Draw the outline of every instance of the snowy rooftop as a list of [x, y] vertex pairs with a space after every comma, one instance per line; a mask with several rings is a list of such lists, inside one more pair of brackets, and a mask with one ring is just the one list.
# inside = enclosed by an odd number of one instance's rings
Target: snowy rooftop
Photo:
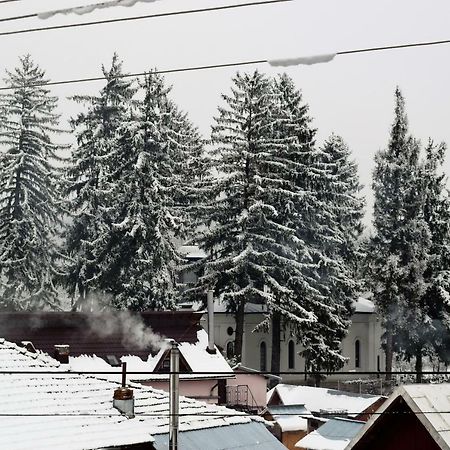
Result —
[[[179, 347], [181, 355], [193, 373], [180, 374], [180, 379], [207, 378], [213, 377], [216, 378], [234, 376], [234, 372], [221, 353], [216, 349], [216, 354], [211, 354], [206, 351], [208, 344], [208, 336], [205, 330], [197, 330], [197, 342], [193, 343], [187, 342], [180, 342]], [[131, 355], [121, 357], [120, 360], [127, 363], [127, 371], [132, 372], [146, 372], [142, 374], [130, 374], [129, 378], [133, 381], [154, 380], [168, 379], [169, 375], [160, 373], [153, 373], [156, 367], [165, 356], [166, 350], [162, 349], [155, 355], [149, 354], [147, 360], [142, 360], [140, 357]], [[79, 355], [81, 356], [70, 357], [70, 370], [77, 372], [92, 371], [106, 371], [117, 372], [118, 368], [110, 365], [103, 359], [93, 355]], [[120, 380], [120, 374], [115, 377], [109, 377], [107, 378]], [[213, 372], [209, 375], [207, 372]]]
[[362, 436], [373, 427], [382, 416], [383, 412], [389, 410], [392, 404], [401, 397], [404, 400], [411, 410], [415, 412], [417, 417], [442, 449], [450, 449], [450, 383], [444, 383], [442, 384], [424, 384], [404, 385], [397, 388], [394, 392], [379, 410], [379, 414], [374, 415], [364, 426], [350, 443], [348, 448], [352, 449]]
[[360, 297], [355, 301], [353, 302], [353, 306], [355, 310], [356, 313], [374, 313], [375, 311], [375, 305], [372, 301], [362, 297]]
[[354, 417], [364, 411], [382, 397], [363, 394], [358, 394], [330, 389], [284, 384], [280, 384], [268, 392], [267, 397], [269, 406], [275, 399], [277, 394], [282, 404], [286, 405], [303, 404], [307, 410], [313, 413], [340, 411], [346, 411], [349, 417]]
[[308, 422], [307, 417], [311, 417], [311, 413], [302, 405], [292, 405], [286, 406], [274, 405], [267, 408], [274, 421], [278, 423], [282, 432], [289, 431], [307, 431], [308, 427]]
[[[375, 305], [373, 301], [367, 299], [360, 297], [354, 301], [352, 305], [356, 313], [375, 313]], [[266, 312], [267, 308], [265, 304], [258, 304], [248, 302], [245, 306], [245, 313], [247, 314], [262, 313]], [[227, 313], [227, 307], [226, 303], [219, 299], [215, 299], [214, 304], [214, 309], [215, 313]], [[199, 310], [202, 308], [202, 304], [200, 302], [192, 306], [194, 310]]]
[[201, 259], [206, 257], [207, 256], [205, 252], [197, 246], [195, 245], [183, 245], [178, 248], [178, 252], [183, 256], [188, 259]]
[[[153, 436], [168, 433], [168, 393], [139, 385], [132, 385], [135, 396], [135, 419], [127, 419], [112, 406], [112, 394], [119, 384], [96, 377], [88, 377], [66, 372], [63, 366], [41, 353], [31, 353], [23, 348], [2, 339], [0, 343], [0, 367], [2, 371], [45, 371], [49, 373], [4, 373], [0, 374], [0, 414], [9, 416], [1, 418], [0, 427], [3, 447], [9, 450], [28, 449], [58, 449], [72, 450], [91, 449], [153, 441]], [[250, 423], [253, 419], [248, 416], [220, 406], [211, 405], [180, 396], [180, 432], [184, 432], [238, 424]]]
[[329, 420], [319, 428], [304, 437], [296, 443], [296, 447], [305, 448], [312, 450], [344, 450], [350, 441], [364, 425], [364, 422], [338, 418], [334, 418]]

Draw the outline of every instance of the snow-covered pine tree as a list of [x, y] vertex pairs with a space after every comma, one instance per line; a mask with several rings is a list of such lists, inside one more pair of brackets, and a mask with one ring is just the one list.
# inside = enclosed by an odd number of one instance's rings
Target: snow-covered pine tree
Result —
[[435, 354], [447, 365], [450, 361], [450, 328], [449, 324], [450, 308], [450, 200], [446, 185], [447, 180], [442, 169], [445, 158], [446, 150], [446, 144], [435, 145], [430, 139], [425, 151], [425, 156], [422, 167], [423, 185], [425, 194], [424, 209], [424, 219], [430, 232], [431, 242], [424, 278], [426, 285], [426, 290], [419, 304], [423, 318], [416, 341], [414, 354], [417, 374], [416, 380], [421, 383], [422, 369], [422, 354]]
[[373, 186], [375, 198], [374, 207], [374, 233], [369, 249], [370, 253], [369, 264], [369, 282], [372, 286], [376, 303], [383, 320], [386, 358], [387, 379], [391, 378], [393, 351], [406, 351], [407, 358], [417, 342], [416, 349], [420, 349], [419, 337], [413, 333], [423, 325], [424, 316], [419, 306], [420, 300], [425, 291], [424, 274], [430, 242], [429, 230], [424, 218], [424, 193], [419, 156], [420, 151], [418, 143], [408, 135], [408, 127], [403, 96], [397, 87], [395, 94], [395, 116], [387, 149], [378, 152], [375, 161], [376, 165], [373, 177]]
[[45, 72], [36, 65], [29, 55], [20, 59], [19, 66], [12, 72], [7, 72], [6, 85], [10, 90], [0, 96], [0, 270], [0, 305], [2, 309], [15, 310], [58, 309], [58, 295], [54, 282], [59, 270], [59, 251], [56, 240], [61, 224], [61, 197], [58, 187], [59, 170], [56, 165], [59, 158], [57, 154], [62, 147], [55, 143], [54, 136], [62, 131], [58, 128], [60, 116], [55, 113], [57, 100], [44, 85], [49, 81], [45, 78]]
[[209, 204], [203, 208], [206, 229], [197, 235], [197, 240], [209, 256], [204, 261], [204, 274], [199, 280], [199, 290], [215, 289], [236, 316], [235, 351], [238, 361], [241, 357], [245, 306], [247, 302], [267, 304], [268, 315], [261, 327], [270, 327], [273, 316], [280, 315], [282, 320], [276, 319], [276, 323], [289, 322], [295, 326], [305, 321], [315, 320], [313, 313], [300, 304], [293, 283], [303, 284], [302, 272], [305, 263], [299, 255], [305, 258], [302, 240], [298, 239], [291, 221], [285, 222], [293, 203], [301, 196], [291, 184], [292, 164], [280, 154], [286, 151], [285, 140], [276, 135], [275, 130], [280, 119], [278, 115], [280, 110], [276, 105], [278, 95], [269, 79], [257, 71], [252, 74], [237, 74], [233, 79], [232, 95], [223, 95], [225, 106], [220, 107], [212, 131], [212, 142], [214, 146], [211, 159], [212, 171], [219, 175], [210, 185]]
[[340, 345], [346, 334], [350, 321], [352, 302], [356, 296], [359, 285], [356, 276], [357, 262], [360, 256], [358, 241], [363, 229], [362, 220], [364, 213], [364, 201], [360, 194], [361, 187], [356, 165], [351, 159], [351, 152], [340, 136], [332, 135], [317, 152], [311, 167], [310, 185], [317, 201], [315, 208], [309, 209], [305, 216], [303, 235], [309, 242], [314, 268], [311, 273], [314, 280], [313, 284], [320, 294], [316, 299], [314, 311], [318, 319], [304, 333], [305, 349], [304, 353], [308, 369], [314, 372], [322, 370], [334, 371], [343, 366], [344, 359], [340, 352]]
[[102, 71], [107, 81], [98, 96], [74, 96], [73, 99], [86, 107], [87, 111], [79, 114], [70, 121], [77, 141], [72, 151], [71, 159], [66, 176], [68, 208], [73, 220], [66, 234], [66, 253], [69, 261], [66, 268], [66, 281], [69, 292], [74, 300], [73, 308], [82, 307], [88, 295], [106, 284], [103, 264], [110, 248], [110, 226], [114, 217], [112, 184], [114, 183], [113, 174], [116, 169], [110, 165], [112, 153], [117, 152], [119, 137], [118, 132], [123, 122], [128, 121], [132, 107], [132, 100], [136, 90], [132, 81], [123, 78], [122, 64], [116, 53], [109, 69], [102, 67]]
[[174, 308], [178, 292], [176, 284], [177, 267], [182, 261], [175, 248], [174, 237], [182, 235], [186, 226], [187, 215], [186, 210], [192, 200], [192, 190], [190, 186], [195, 177], [195, 160], [201, 156], [202, 146], [198, 132], [168, 97], [170, 90], [160, 75], [150, 72], [145, 78], [141, 86], [144, 92], [143, 100], [139, 101], [135, 115], [122, 124], [119, 151], [112, 156], [111, 165], [116, 166], [114, 194], [117, 203], [115, 221], [113, 225], [114, 243], [107, 257], [109, 274], [107, 278], [113, 281], [108, 288], [113, 295], [115, 306], [136, 310]]

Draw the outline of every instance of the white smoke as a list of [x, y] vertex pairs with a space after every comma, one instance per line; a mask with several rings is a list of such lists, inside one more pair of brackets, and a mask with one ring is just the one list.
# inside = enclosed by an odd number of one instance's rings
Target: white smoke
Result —
[[130, 350], [130, 353], [137, 350], [141, 351], [146, 350], [150, 350], [157, 351], [168, 348], [165, 337], [154, 332], [150, 326], [146, 325], [140, 314], [125, 310], [116, 310], [106, 305], [110, 304], [111, 298], [105, 294], [97, 293], [92, 293], [86, 300], [85, 307], [81, 308], [86, 314], [88, 328], [86, 332], [94, 334], [100, 338], [105, 339], [115, 335], [121, 336], [121, 342], [124, 347]]

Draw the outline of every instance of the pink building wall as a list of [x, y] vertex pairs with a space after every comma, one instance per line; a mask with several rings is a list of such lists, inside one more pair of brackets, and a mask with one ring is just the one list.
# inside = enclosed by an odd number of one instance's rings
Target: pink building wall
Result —
[[265, 408], [267, 404], [267, 381], [264, 375], [235, 372], [236, 378], [234, 379], [229, 379], [226, 386], [233, 386], [244, 385], [248, 386], [255, 401], [258, 408]]
[[[218, 400], [218, 395], [217, 384], [218, 380], [214, 379], [206, 379], [194, 380], [180, 379], [179, 383], [180, 395], [204, 401], [205, 403], [217, 404]], [[169, 382], [165, 380], [159, 381], [151, 381], [143, 382], [144, 385], [154, 387], [152, 388], [163, 390], [167, 392], [169, 391]]]

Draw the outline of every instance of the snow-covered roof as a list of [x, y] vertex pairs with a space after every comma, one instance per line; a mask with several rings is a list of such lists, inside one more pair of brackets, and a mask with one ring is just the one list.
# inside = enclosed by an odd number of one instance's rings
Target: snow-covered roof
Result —
[[[0, 374], [0, 414], [5, 415], [0, 422], [0, 433], [2, 437], [2, 447], [12, 450], [25, 449], [59, 449], [71, 450], [92, 449], [134, 444], [153, 441], [153, 436], [168, 433], [169, 396], [166, 392], [135, 384], [130, 387], [134, 389], [136, 418], [128, 419], [113, 407], [112, 396], [119, 384], [97, 377], [79, 375], [65, 371], [67, 368], [42, 353], [32, 353], [10, 342], [0, 339], [0, 369], [4, 372]], [[184, 432], [238, 424], [245, 424], [259, 419], [219, 406], [211, 405], [180, 396], [180, 432]], [[42, 370], [47, 373], [17, 373], [17, 371], [37, 372]], [[9, 370], [14, 373], [4, 373]]]
[[267, 393], [267, 397], [268, 403], [270, 406], [272, 397], [276, 392], [284, 405], [303, 404], [307, 410], [313, 413], [329, 412], [330, 414], [334, 412], [345, 411], [349, 417], [354, 417], [364, 411], [381, 398], [380, 396], [376, 396], [364, 394], [358, 394], [331, 389], [306, 386], [301, 386], [285, 384], [279, 384]]
[[207, 256], [205, 252], [197, 246], [195, 245], [183, 245], [178, 248], [178, 252], [183, 256], [188, 259], [201, 259], [206, 257]]
[[[234, 376], [234, 372], [219, 350], [217, 348], [215, 354], [208, 353], [206, 349], [208, 345], [208, 336], [205, 330], [202, 329], [197, 331], [197, 340], [195, 343], [185, 342], [180, 342], [179, 347], [180, 353], [191, 369], [192, 373], [181, 374], [180, 379], [207, 378], [217, 378], [230, 377]], [[169, 375], [160, 373], [153, 373], [161, 359], [165, 356], [166, 350], [162, 348], [157, 354], [153, 355], [149, 354], [147, 360], [143, 361], [140, 357], [131, 355], [121, 357], [120, 360], [127, 363], [127, 371], [132, 372], [145, 372], [142, 374], [130, 374], [129, 378], [133, 381], [154, 380], [168, 379]], [[104, 359], [94, 356], [81, 355], [81, 356], [70, 357], [70, 369], [77, 372], [90, 371], [106, 371], [117, 372], [119, 368], [110, 366]], [[117, 376], [109, 379], [120, 379], [118, 374]]]
[[364, 425], [364, 422], [340, 418], [332, 418], [316, 430], [310, 433], [304, 437], [295, 444], [296, 447], [305, 448], [312, 450], [344, 450], [350, 441]]
[[242, 365], [242, 363], [238, 363], [231, 369], [236, 372], [242, 372], [246, 373], [259, 375], [265, 378], [281, 381], [283, 379], [279, 376], [268, 373], [265, 373], [253, 368], [245, 367], [247, 366]]
[[[440, 447], [440, 448], [450, 450], [450, 383], [444, 383], [442, 384], [424, 384], [404, 385], [397, 388], [394, 392], [378, 411], [378, 414], [372, 416], [364, 426], [352, 440], [347, 448], [351, 450], [359, 441], [377, 422], [382, 417], [382, 413], [389, 410], [393, 403], [401, 397], [404, 400], [411, 410], [415, 412], [417, 417]], [[405, 432], [403, 429], [398, 432]]]
[[282, 432], [289, 431], [307, 431], [308, 427], [308, 422], [307, 417], [312, 417], [310, 412], [302, 405], [291, 405], [287, 406], [283, 405], [274, 405], [268, 407], [266, 409], [270, 414], [275, 422], [277, 422]]
[[352, 303], [355, 310], [355, 313], [374, 313], [375, 311], [375, 306], [374, 302], [368, 299], [361, 297], [360, 297]]

